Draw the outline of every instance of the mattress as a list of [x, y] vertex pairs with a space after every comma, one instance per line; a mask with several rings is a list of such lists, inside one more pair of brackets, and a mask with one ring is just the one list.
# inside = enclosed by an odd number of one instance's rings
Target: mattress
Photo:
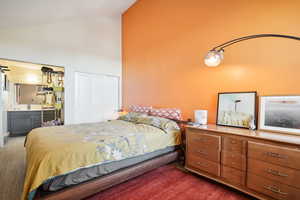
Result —
[[111, 173], [137, 164], [150, 159], [169, 153], [174, 151], [179, 148], [175, 146], [171, 146], [173, 147], [168, 147], [164, 149], [159, 150], [139, 156], [118, 161], [96, 165], [88, 168], [83, 168], [68, 174], [56, 177], [47, 181], [47, 182], [43, 184], [41, 189], [44, 191], [51, 192], [59, 190], [70, 186], [79, 184], [93, 179], [98, 178]]
[[[180, 136], [180, 130], [176, 129], [169, 129], [163, 130], [154, 126], [143, 123], [139, 124], [121, 120], [113, 120], [104, 122], [81, 124], [52, 127], [40, 128], [34, 129], [27, 135], [25, 149], [26, 147], [26, 162], [27, 166], [25, 179], [22, 199], [33, 199], [38, 188], [44, 184], [56, 180], [63, 180], [61, 179], [54, 179], [58, 177], [66, 177], [63, 187], [67, 183], [86, 181], [86, 176], [95, 177], [88, 172], [85, 176], [80, 173], [82, 169], [93, 167], [102, 164], [107, 164], [132, 158], [174, 146], [179, 145], [181, 141]], [[78, 173], [77, 178], [66, 178], [67, 176], [63, 176], [74, 172]], [[50, 184], [47, 188], [54, 190], [61, 188], [54, 184]], [[100, 169], [103, 171], [108, 170], [109, 173], [112, 169], [107, 169]], [[99, 172], [100, 176], [103, 173]]]

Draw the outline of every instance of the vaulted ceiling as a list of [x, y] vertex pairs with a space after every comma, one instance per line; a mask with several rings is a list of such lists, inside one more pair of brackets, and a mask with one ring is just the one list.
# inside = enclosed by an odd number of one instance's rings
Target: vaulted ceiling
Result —
[[68, 0], [0, 0], [0, 29], [11, 28], [19, 26], [27, 26], [39, 24], [50, 23], [54, 23], [58, 21], [67, 20], [71, 18], [78, 18], [88, 16], [103, 17], [108, 17], [119, 16], [125, 11], [133, 4], [137, 1], [135, 0]]

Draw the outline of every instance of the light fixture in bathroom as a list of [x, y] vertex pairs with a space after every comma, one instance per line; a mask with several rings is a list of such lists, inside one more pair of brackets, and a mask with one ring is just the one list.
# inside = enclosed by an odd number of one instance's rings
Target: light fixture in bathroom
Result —
[[27, 83], [31, 84], [35, 84], [39, 83], [39, 77], [35, 74], [27, 74], [26, 79]]

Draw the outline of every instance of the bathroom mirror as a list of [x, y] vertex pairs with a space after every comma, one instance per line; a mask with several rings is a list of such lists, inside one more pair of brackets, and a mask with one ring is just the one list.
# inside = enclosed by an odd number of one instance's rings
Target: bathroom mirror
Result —
[[18, 104], [43, 104], [43, 103], [45, 99], [45, 95], [42, 93], [43, 85], [25, 84], [15, 84], [16, 88], [16, 99]]

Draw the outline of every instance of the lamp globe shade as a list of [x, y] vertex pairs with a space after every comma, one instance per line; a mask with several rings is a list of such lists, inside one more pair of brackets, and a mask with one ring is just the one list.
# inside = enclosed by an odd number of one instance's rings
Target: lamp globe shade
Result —
[[220, 51], [213, 50], [209, 51], [207, 55], [206, 55], [204, 60], [205, 64], [209, 67], [214, 67], [218, 66], [221, 62], [223, 58], [223, 52], [222, 50]]

